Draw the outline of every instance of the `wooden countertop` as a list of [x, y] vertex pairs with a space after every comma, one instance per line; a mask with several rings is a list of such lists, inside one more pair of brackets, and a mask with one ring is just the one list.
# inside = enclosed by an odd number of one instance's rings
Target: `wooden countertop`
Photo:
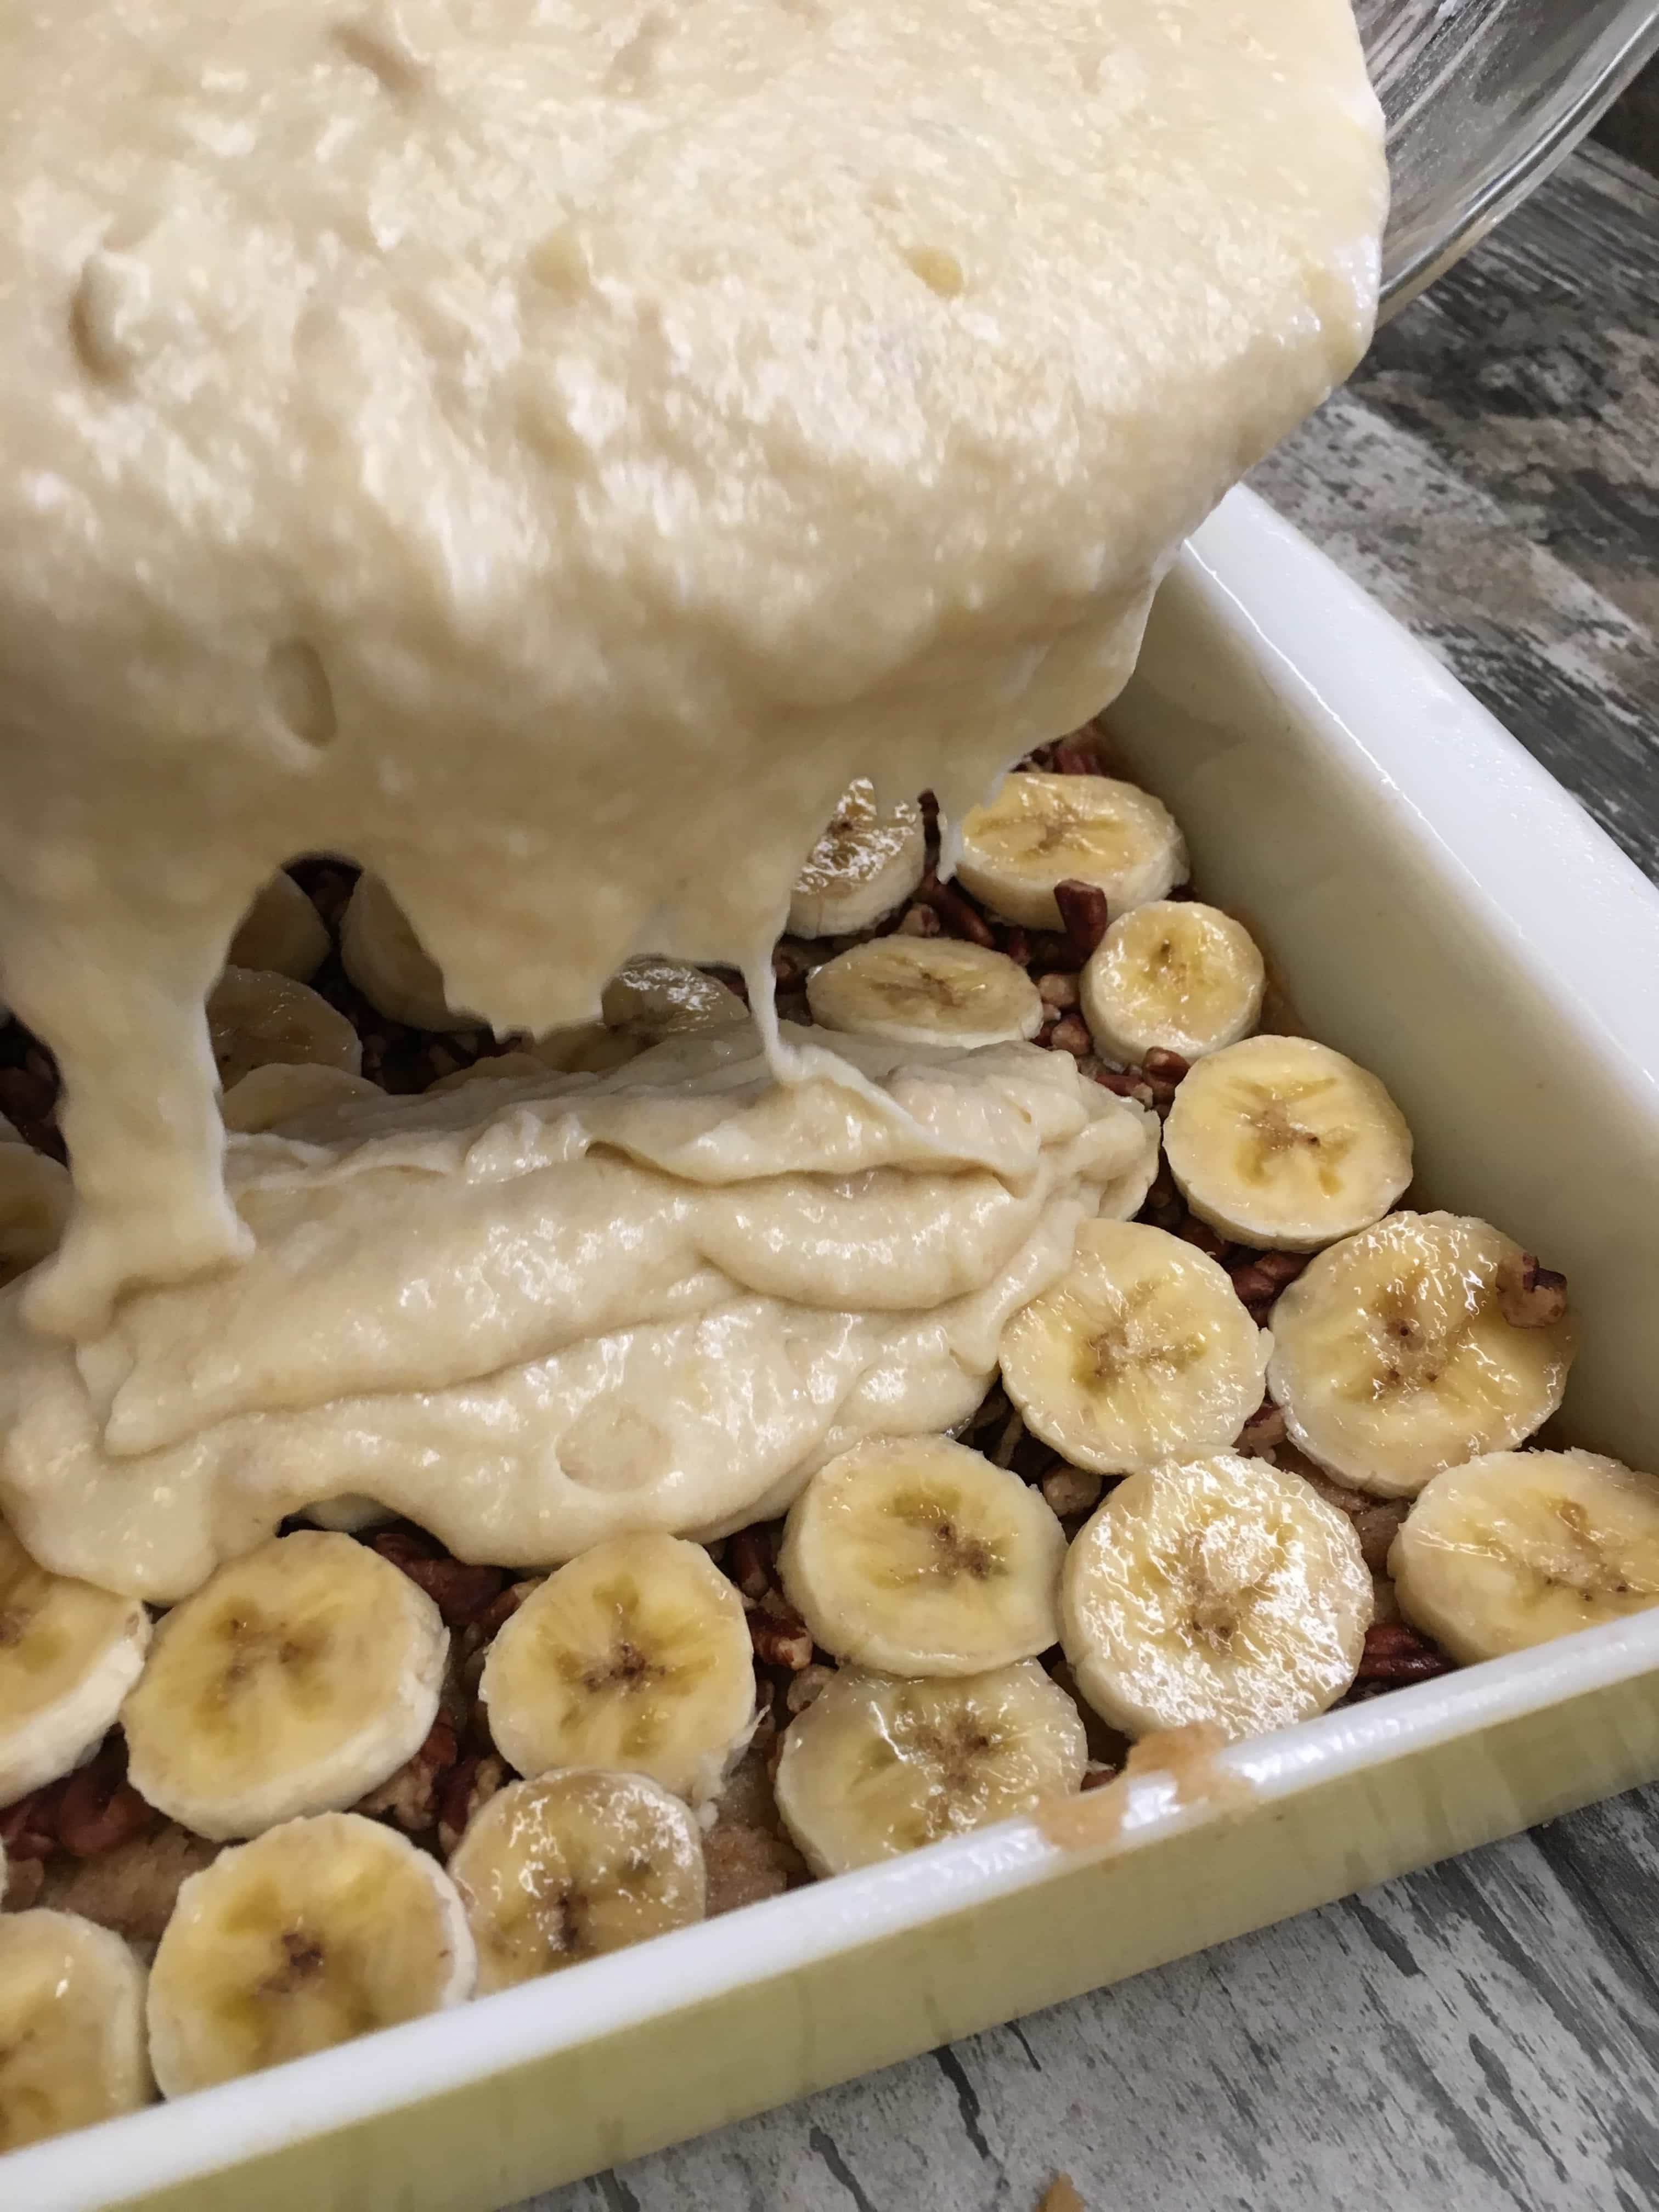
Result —
[[[1659, 1789], [1644, 1791], [537, 2201], [535, 2212], [1031, 2212], [1056, 2170], [1070, 2173], [1091, 2212], [1401, 2212], [1449, 2203], [1462, 2212], [1633, 2212], [1659, 2202]], [[1352, 384], [1257, 474], [1258, 487], [1425, 638], [1659, 882], [1659, 180], [1594, 147], [1382, 335]]]

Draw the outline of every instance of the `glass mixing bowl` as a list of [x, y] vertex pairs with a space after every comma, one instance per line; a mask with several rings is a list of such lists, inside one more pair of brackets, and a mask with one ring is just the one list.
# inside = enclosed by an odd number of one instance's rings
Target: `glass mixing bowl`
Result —
[[1497, 222], [1565, 155], [1659, 46], [1659, 0], [1354, 0], [1370, 70], [1386, 113], [1394, 199], [1383, 258], [1383, 313], [1395, 312]]

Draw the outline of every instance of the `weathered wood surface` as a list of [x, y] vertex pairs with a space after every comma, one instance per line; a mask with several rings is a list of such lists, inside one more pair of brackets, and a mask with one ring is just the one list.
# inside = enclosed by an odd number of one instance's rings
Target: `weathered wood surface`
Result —
[[[1449, 2203], [1461, 2212], [1644, 2212], [1659, 2199], [1659, 1790], [1643, 1792], [538, 2201], [542, 2212], [1029, 2212], [1057, 2168], [1072, 2174], [1091, 2212], [1401, 2212]], [[1659, 182], [1594, 149], [1387, 332], [1352, 386], [1259, 474], [1260, 487], [1425, 637], [1659, 880]]]

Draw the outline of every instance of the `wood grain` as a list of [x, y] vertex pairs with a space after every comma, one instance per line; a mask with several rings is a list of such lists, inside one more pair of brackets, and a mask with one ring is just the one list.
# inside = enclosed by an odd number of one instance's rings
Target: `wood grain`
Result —
[[[1641, 2212], [1659, 2202], [1659, 1791], [1644, 1791], [540, 2200], [535, 2212], [1030, 2212], [1056, 2169], [1070, 2172], [1091, 2212], [1396, 2212], [1450, 2203], [1460, 2212]], [[1593, 148], [1387, 332], [1351, 386], [1258, 474], [1259, 487], [1425, 638], [1659, 881], [1659, 181]]]

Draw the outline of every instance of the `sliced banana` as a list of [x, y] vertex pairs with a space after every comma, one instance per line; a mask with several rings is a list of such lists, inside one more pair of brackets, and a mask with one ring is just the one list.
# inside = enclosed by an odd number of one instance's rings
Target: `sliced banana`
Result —
[[359, 878], [340, 921], [340, 954], [348, 976], [379, 1012], [389, 1019], [428, 1031], [449, 1032], [479, 1025], [477, 1015], [452, 1009], [447, 1000], [441, 970], [422, 945], [410, 923], [382, 880], [365, 871]]
[[1266, 1034], [1233, 1044], [1200, 1060], [1177, 1089], [1164, 1128], [1165, 1156], [1172, 1175], [1194, 1214], [1223, 1234], [1255, 1246], [1299, 1251], [1315, 1249], [1376, 1221], [1394, 1204], [1411, 1180], [1413, 1146], [1409, 1127], [1380, 1080], [1340, 1054], [1307, 1038]]
[[9, 1805], [32, 1790], [69, 1773], [94, 1750], [116, 1720], [125, 1698], [139, 1676], [150, 1638], [150, 1621], [143, 1604], [37, 1568], [8, 1528], [0, 1522], [0, 1808]]
[[579, 1769], [552, 1772], [509, 1785], [492, 1797], [474, 1817], [450, 1863], [477, 1948], [479, 1994], [488, 1994], [701, 1920], [706, 1907], [706, 1869], [699, 1826], [683, 1801], [641, 1773]]
[[183, 1884], [152, 1966], [147, 2006], [151, 2060], [161, 2093], [175, 2098], [465, 2001], [473, 1991], [477, 1959], [460, 1899], [443, 1867], [389, 1826], [351, 1813], [333, 1813], [289, 1821], [220, 1856]]
[[648, 1046], [650, 1040], [596, 1023], [569, 1026], [548, 1032], [535, 1040], [528, 1055], [557, 1073], [604, 1073], [639, 1056]]
[[1183, 1240], [1142, 1223], [1093, 1221], [1079, 1227], [1070, 1267], [1049, 1290], [1012, 1317], [1003, 1332], [1000, 1354], [1005, 1388], [1030, 1429], [1076, 1466], [1104, 1474], [1134, 1472], [1231, 1444], [1260, 1404], [1272, 1338], [1255, 1324], [1220, 1265]]
[[1039, 1653], [1058, 1641], [1057, 1594], [1066, 1540], [1058, 1520], [1037, 1491], [971, 1449], [946, 1437], [920, 1437], [862, 1443], [835, 1458], [814, 1475], [789, 1512], [778, 1562], [786, 1594], [822, 1649], [864, 1668], [909, 1677], [975, 1675]]
[[1110, 1493], [1071, 1546], [1062, 1584], [1062, 1644], [1083, 1695], [1103, 1720], [1132, 1736], [1195, 1722], [1212, 1722], [1235, 1738], [1267, 1731], [1326, 1711], [1354, 1681], [1372, 1608], [1371, 1577], [1351, 1521], [1304, 1481], [1261, 1460], [1222, 1453], [1130, 1476]]
[[0, 2156], [28, 2144], [137, 2109], [154, 2094], [144, 2035], [144, 1973], [122, 1939], [78, 1915], [38, 1908], [0, 1917]]
[[427, 1086], [426, 1096], [438, 1095], [468, 1087], [478, 1082], [517, 1082], [544, 1077], [548, 1071], [548, 1060], [528, 1051], [513, 1050], [483, 1057], [440, 1079]]
[[221, 1101], [222, 1116], [228, 1132], [247, 1134], [261, 1133], [314, 1110], [353, 1099], [382, 1095], [379, 1085], [342, 1066], [313, 1062], [274, 1062], [252, 1068], [224, 1092]]
[[145, 1671], [124, 1708], [131, 1782], [149, 1802], [201, 1836], [220, 1839], [252, 1835], [298, 1815], [352, 1804], [386, 1779], [420, 1747], [435, 1717], [449, 1641], [434, 1602], [391, 1564], [345, 1534], [302, 1529], [270, 1540], [222, 1568], [161, 1622]]
[[775, 1777], [776, 1803], [791, 1836], [815, 1874], [830, 1876], [1031, 1810], [1041, 1800], [1079, 1790], [1088, 1757], [1084, 1724], [1074, 1703], [1032, 1658], [978, 1675], [911, 1681], [848, 1668], [838, 1673], [787, 1729]]
[[816, 969], [806, 981], [808, 1005], [816, 1021], [830, 1030], [890, 1042], [966, 1049], [1036, 1036], [1045, 1013], [1037, 989], [1024, 969], [1000, 951], [945, 938], [926, 939], [896, 934], [857, 945]]
[[308, 981], [327, 956], [331, 940], [315, 906], [297, 882], [284, 871], [279, 871], [261, 890], [239, 926], [228, 955], [228, 964], [242, 968], [280, 972], [300, 982]]
[[701, 1545], [658, 1533], [605, 1538], [547, 1577], [503, 1626], [489, 1649], [479, 1685], [493, 1736], [504, 1758], [522, 1773], [534, 1775], [551, 1767], [604, 1767], [646, 1774], [675, 1793], [699, 1804], [713, 1796], [754, 1731], [755, 1695], [752, 1650], [741, 1597]]
[[1174, 1052], [1191, 1061], [1235, 1042], [1255, 1029], [1267, 983], [1262, 956], [1245, 927], [1221, 911], [1197, 902], [1153, 900], [1119, 916], [1088, 962], [1080, 978], [1081, 1008], [1098, 1051], [1127, 1065], [1137, 1064], [1154, 1048]]
[[843, 795], [836, 813], [808, 858], [792, 893], [787, 926], [791, 934], [808, 939], [854, 933], [872, 927], [908, 897], [921, 881], [926, 865], [926, 834], [919, 806], [907, 802], [884, 811], [870, 780], [858, 779]]
[[72, 1191], [69, 1172], [57, 1161], [33, 1149], [7, 1125], [0, 1136], [0, 1286], [16, 1279], [55, 1250], [69, 1213]]
[[207, 1015], [213, 1052], [222, 1088], [228, 1091], [254, 1070], [271, 1064], [313, 1063], [360, 1075], [362, 1049], [357, 1034], [345, 1017], [307, 985], [276, 972], [227, 967], [207, 1000]]
[[1133, 785], [1105, 776], [1023, 771], [1008, 775], [989, 805], [971, 810], [963, 819], [957, 883], [995, 913], [1017, 924], [1054, 929], [1064, 926], [1054, 893], [1057, 884], [1073, 878], [1104, 890], [1113, 917], [1151, 900], [1161, 900], [1188, 874], [1188, 858], [1178, 824], [1160, 800]]
[[604, 1022], [608, 1030], [653, 1042], [672, 1035], [746, 1022], [749, 1012], [743, 1000], [717, 977], [688, 963], [657, 956], [642, 956], [627, 962], [605, 987], [601, 1003]]
[[1659, 1478], [1587, 1451], [1493, 1452], [1437, 1474], [1421, 1492], [1389, 1551], [1389, 1565], [1402, 1613], [1456, 1659], [1471, 1664], [1659, 1606]]
[[1520, 1443], [1561, 1403], [1575, 1345], [1571, 1316], [1547, 1327], [1516, 1327], [1505, 1318], [1497, 1281], [1502, 1268], [1521, 1260], [1520, 1247], [1486, 1222], [1450, 1213], [1395, 1213], [1319, 1255], [1280, 1297], [1273, 1310], [1273, 1352], [1267, 1382], [1296, 1444], [1317, 1463], [1355, 1486], [1386, 1496], [1412, 1496], [1441, 1469]]

